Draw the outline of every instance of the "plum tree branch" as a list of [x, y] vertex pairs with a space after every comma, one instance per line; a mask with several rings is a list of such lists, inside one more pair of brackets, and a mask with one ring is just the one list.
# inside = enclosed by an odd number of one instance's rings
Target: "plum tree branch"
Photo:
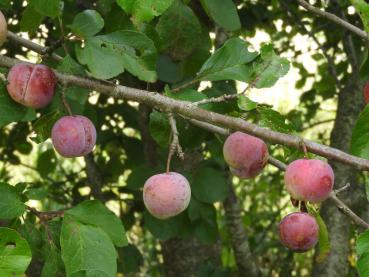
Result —
[[[139, 102], [156, 108], [164, 112], [172, 112], [188, 118], [194, 119], [232, 130], [238, 130], [260, 138], [271, 143], [284, 145], [293, 148], [300, 149], [302, 139], [308, 151], [324, 157], [344, 163], [355, 167], [361, 170], [369, 171], [369, 160], [353, 156], [342, 151], [310, 140], [304, 139], [298, 136], [282, 133], [268, 129], [246, 121], [242, 119], [224, 115], [218, 113], [205, 110], [198, 107], [192, 106], [190, 102], [177, 100], [165, 96], [158, 93], [114, 84], [101, 80], [62, 73], [55, 70], [54, 71], [57, 77], [60, 82], [66, 82], [71, 85], [82, 87], [102, 93], [112, 97]], [[9, 67], [21, 62], [19, 60], [0, 55], [0, 66]]]
[[176, 152], [179, 158], [183, 160], [184, 159], [184, 155], [182, 149], [182, 148], [179, 142], [179, 133], [177, 129], [176, 122], [176, 121], [172, 113], [168, 113], [168, 118], [171, 129], [172, 142], [171, 143], [169, 147], [169, 151], [168, 155], [166, 171], [168, 174], [170, 171], [170, 166], [171, 160], [175, 152]]
[[[341, 210], [344, 214], [351, 218], [356, 224], [365, 228], [365, 229], [369, 229], [369, 224], [352, 211], [344, 202], [337, 197], [337, 193], [343, 191], [340, 189], [336, 191], [332, 191], [328, 199], [328, 200], [333, 201], [337, 208]], [[191, 123], [199, 127], [207, 130], [211, 132], [220, 134], [221, 135], [226, 136], [230, 134], [230, 131], [226, 129], [206, 123], [194, 120], [190, 120]], [[269, 163], [282, 171], [286, 171], [287, 165], [281, 161], [275, 158], [270, 156], [268, 160]], [[346, 184], [345, 189], [348, 188]]]
[[298, 3], [307, 10], [316, 15], [327, 19], [341, 26], [355, 34], [362, 38], [366, 40], [368, 40], [368, 36], [366, 32], [355, 26], [335, 15], [331, 13], [327, 12], [315, 7], [306, 1], [304, 0], [297, 0]]

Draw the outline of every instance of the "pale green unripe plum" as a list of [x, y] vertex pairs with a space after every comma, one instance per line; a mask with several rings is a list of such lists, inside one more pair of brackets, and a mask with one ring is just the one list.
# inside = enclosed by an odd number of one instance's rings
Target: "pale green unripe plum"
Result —
[[169, 172], [155, 175], [151, 177], [145, 182], [143, 190], [143, 199], [146, 207], [150, 214], [159, 219], [166, 219], [175, 216], [182, 212], [188, 207], [191, 197], [191, 189], [188, 180], [181, 174], [174, 172]]

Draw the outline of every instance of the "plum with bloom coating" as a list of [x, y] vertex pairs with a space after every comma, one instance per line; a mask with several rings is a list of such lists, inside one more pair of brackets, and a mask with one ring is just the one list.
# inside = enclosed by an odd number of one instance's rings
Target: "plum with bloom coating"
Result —
[[7, 33], [8, 32], [7, 27], [7, 23], [6, 19], [1, 11], [0, 12], [0, 46], [6, 41]]
[[258, 175], [266, 165], [269, 156], [267, 147], [263, 140], [253, 136], [240, 132], [235, 132], [230, 135], [226, 140], [223, 147], [223, 152], [224, 158], [226, 162], [229, 166], [232, 173], [237, 176], [241, 178], [252, 178]]
[[294, 199], [302, 201], [307, 201], [315, 203], [321, 202], [328, 198], [333, 188], [334, 180], [334, 173], [330, 165], [323, 161], [316, 159], [298, 159], [289, 164], [286, 170], [284, 178], [287, 190]]
[[318, 241], [319, 233], [319, 227], [315, 218], [307, 213], [300, 212], [296, 212], [290, 214], [283, 218], [279, 225], [279, 233], [280, 239], [283, 245], [292, 250], [298, 252], [304, 252], [309, 250], [313, 248]]
[[89, 119], [85, 117], [80, 115], [74, 116], [65, 116], [59, 119], [54, 125], [52, 129], [52, 142], [57, 152], [62, 156], [70, 158], [75, 157], [84, 156], [91, 152], [96, 143], [96, 130], [93, 124]]
[[181, 174], [174, 172], [168, 172], [170, 173], [165, 173], [154, 175], [145, 182], [143, 190], [143, 197], [144, 203], [149, 212], [155, 217], [160, 219], [164, 219], [175, 216], [183, 211], [188, 207], [191, 197], [191, 189], [188, 180]]
[[56, 77], [53, 71], [44, 65], [34, 65], [26, 63], [20, 63], [13, 66], [10, 70], [7, 77], [8, 82], [7, 89], [10, 96], [13, 100], [27, 107], [34, 108], [40, 108], [44, 107], [50, 103], [54, 95], [56, 83], [57, 83]]

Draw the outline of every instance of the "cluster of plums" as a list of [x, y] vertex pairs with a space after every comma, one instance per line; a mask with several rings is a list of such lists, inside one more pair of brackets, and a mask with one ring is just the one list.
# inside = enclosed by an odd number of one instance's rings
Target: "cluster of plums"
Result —
[[[318, 203], [323, 201], [328, 198], [333, 188], [334, 180], [334, 174], [332, 168], [326, 163], [317, 159], [298, 159], [289, 164], [286, 170], [284, 179], [287, 190], [293, 199], [304, 202]], [[189, 183], [185, 177], [177, 173], [171, 172], [152, 176], [145, 183], [143, 191], [143, 197], [145, 205], [150, 213], [157, 218], [164, 219], [177, 215], [186, 209], [189, 203], [191, 195], [191, 191]], [[265, 166], [268, 160], [268, 149], [265, 143], [260, 139], [241, 132], [234, 132], [226, 140], [223, 147], [223, 152], [224, 158], [230, 169], [233, 174], [241, 178], [252, 178], [258, 175]], [[319, 231], [319, 227], [315, 218], [306, 212], [296, 212], [290, 214], [283, 218], [279, 225], [279, 233], [281, 241], [285, 246], [294, 251], [299, 252], [304, 252], [314, 247], [318, 240]]]
[[[317, 159], [309, 159], [305, 158], [296, 160], [291, 163], [287, 166], [284, 178], [286, 188], [292, 199], [304, 202], [320, 203], [328, 198], [333, 188], [334, 180], [334, 173], [329, 164]], [[266, 144], [261, 139], [239, 132], [235, 132], [228, 137], [224, 144], [223, 152], [225, 160], [234, 174], [241, 178], [252, 178], [259, 174], [266, 164], [268, 159], [268, 152]], [[283, 218], [279, 225], [279, 233], [281, 241], [286, 247], [297, 252], [304, 252], [314, 247], [318, 240], [319, 228], [316, 219], [306, 212], [296, 212], [290, 214]]]
[[[37, 65], [25, 63], [20, 63], [13, 66], [10, 70], [7, 77], [7, 89], [10, 96], [13, 100], [27, 107], [38, 109], [47, 106], [53, 99], [57, 82], [56, 76], [51, 69], [44, 65]], [[52, 143], [57, 152], [62, 156], [69, 158], [83, 156], [91, 152], [96, 142], [96, 130], [92, 122], [86, 117], [80, 115], [62, 116], [54, 125], [52, 129]]]

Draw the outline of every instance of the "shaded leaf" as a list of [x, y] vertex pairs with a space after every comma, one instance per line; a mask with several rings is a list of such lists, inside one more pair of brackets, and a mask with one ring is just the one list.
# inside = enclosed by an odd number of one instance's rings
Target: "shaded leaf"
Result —
[[101, 228], [94, 226], [86, 225], [74, 220], [68, 215], [66, 215], [63, 220], [60, 241], [62, 258], [65, 265], [67, 276], [79, 276], [83, 275], [101, 277], [116, 277], [117, 264], [116, 262], [117, 256], [115, 248], [109, 237]]
[[124, 246], [128, 244], [128, 243], [123, 225], [120, 219], [110, 210], [104, 205], [100, 202], [96, 200], [89, 200], [81, 203], [65, 212], [68, 216], [85, 224], [93, 225], [99, 227], [108, 234], [111, 239], [115, 245], [120, 246]]
[[1, 227], [0, 228], [0, 276], [12, 276], [19, 275], [25, 272], [27, 268], [31, 261], [32, 256], [30, 248], [26, 240], [19, 235], [15, 230], [7, 228]]
[[367, 159], [369, 158], [369, 126], [367, 123], [369, 120], [369, 105], [367, 105], [363, 111], [360, 114], [358, 118], [352, 133], [351, 144], [351, 153], [354, 155]]
[[235, 31], [240, 29], [241, 27], [240, 19], [238, 15], [236, 7], [232, 0], [201, 0], [202, 5], [209, 15], [215, 22], [217, 24], [223, 28], [227, 31]]
[[118, 75], [126, 70], [143, 81], [151, 82], [155, 82], [157, 77], [156, 70], [156, 62], [157, 56], [156, 49], [152, 40], [142, 33], [134, 31], [117, 31], [110, 34], [87, 38], [85, 42], [84, 48], [76, 48], [77, 57], [80, 63], [87, 65], [91, 75], [98, 78], [107, 79], [114, 77]]
[[73, 33], [80, 37], [84, 37], [84, 38], [92, 36], [101, 31], [104, 26], [104, 21], [100, 14], [97, 11], [93, 10], [84, 10], [84, 11], [76, 15], [71, 26], [70, 27]]
[[17, 189], [10, 185], [6, 183], [1, 182], [0, 185], [0, 193], [1, 197], [0, 206], [0, 219], [12, 219], [16, 217], [20, 216], [24, 213], [26, 209], [24, 204], [21, 200], [21, 197]]
[[198, 74], [198, 78], [202, 80], [216, 81], [219, 80], [236, 80], [248, 82], [250, 79], [251, 70], [250, 66], [246, 65], [255, 59], [259, 54], [255, 52], [249, 52], [246, 42], [238, 38], [232, 38], [225, 42], [225, 44], [214, 53], [204, 64], [200, 70]]
[[171, 6], [173, 0], [117, 0], [118, 5], [128, 14], [132, 14], [135, 20], [139, 21], [143, 21], [147, 22], [152, 20], [156, 16], [161, 15], [165, 10]]

